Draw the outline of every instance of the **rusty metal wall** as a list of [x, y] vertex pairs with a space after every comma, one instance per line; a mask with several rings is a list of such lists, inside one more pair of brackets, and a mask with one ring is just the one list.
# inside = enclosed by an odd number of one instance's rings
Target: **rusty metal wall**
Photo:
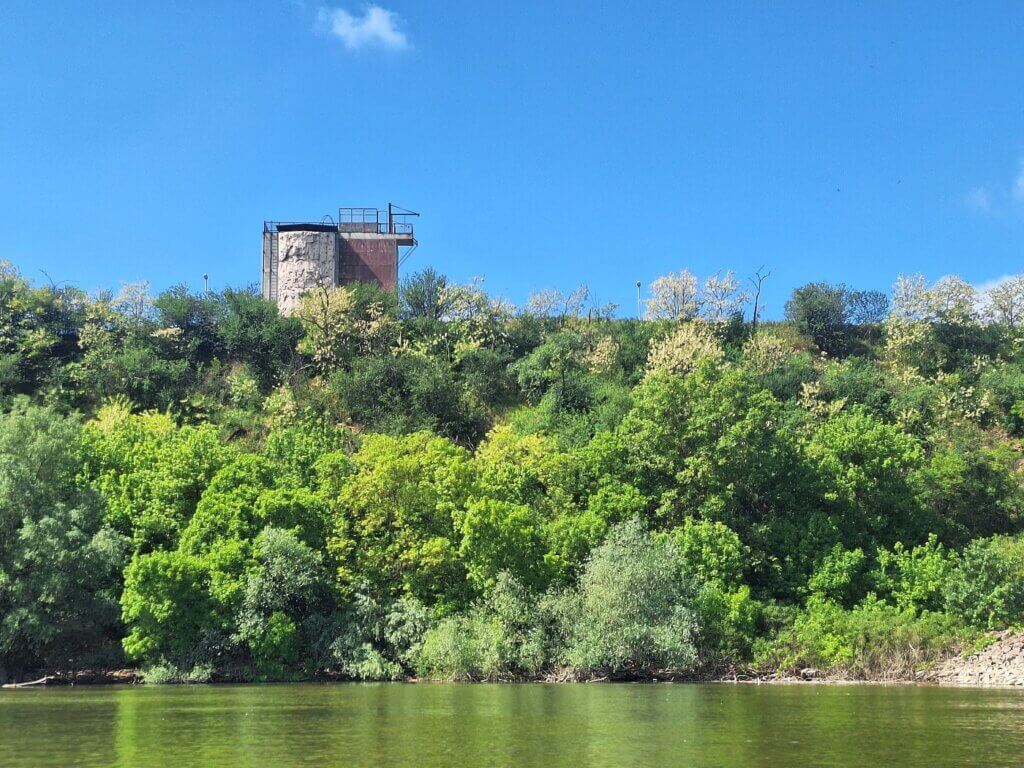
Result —
[[340, 281], [342, 285], [353, 282], [376, 282], [386, 290], [396, 290], [398, 280], [398, 239], [381, 236], [359, 237], [347, 237], [343, 234], [339, 241], [340, 265]]

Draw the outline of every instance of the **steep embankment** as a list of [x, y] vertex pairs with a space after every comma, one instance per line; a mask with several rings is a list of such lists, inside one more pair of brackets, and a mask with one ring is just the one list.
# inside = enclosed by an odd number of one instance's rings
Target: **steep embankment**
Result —
[[939, 684], [1001, 687], [1006, 686], [1024, 686], [1024, 634], [1006, 631], [997, 634], [997, 639], [993, 644], [981, 651], [966, 657], [954, 657], [940, 664], [928, 677]]

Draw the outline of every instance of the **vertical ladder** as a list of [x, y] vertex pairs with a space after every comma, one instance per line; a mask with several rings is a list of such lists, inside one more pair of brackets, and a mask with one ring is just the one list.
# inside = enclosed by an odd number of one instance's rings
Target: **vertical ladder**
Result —
[[273, 301], [277, 301], [278, 297], [278, 278], [279, 252], [278, 233], [275, 231], [270, 233], [270, 270], [269, 293], [268, 298]]

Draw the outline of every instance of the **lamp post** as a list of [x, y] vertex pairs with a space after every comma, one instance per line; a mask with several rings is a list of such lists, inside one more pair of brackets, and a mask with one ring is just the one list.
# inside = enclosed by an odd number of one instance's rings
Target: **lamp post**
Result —
[[209, 290], [208, 284], [209, 276], [207, 273], [203, 273], [204, 287], [204, 296], [208, 296]]
[[637, 291], [637, 320], [642, 319], [642, 309], [641, 286], [641, 281], [637, 280], [635, 284]]

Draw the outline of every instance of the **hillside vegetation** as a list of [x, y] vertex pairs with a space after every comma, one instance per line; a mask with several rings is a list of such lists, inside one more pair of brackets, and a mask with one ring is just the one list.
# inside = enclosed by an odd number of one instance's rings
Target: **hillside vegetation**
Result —
[[310, 292], [296, 317], [287, 318], [249, 289], [198, 296], [178, 287], [154, 297], [138, 284], [92, 298], [68, 287], [31, 285], [10, 264], [0, 264], [0, 678], [19, 678], [33, 671], [139, 665], [151, 680], [286, 680], [328, 675], [360, 679], [396, 679], [412, 674], [451, 679], [573, 678], [791, 672], [808, 667], [859, 678], [908, 677], [991, 631], [1024, 624], [1024, 505], [1019, 468], [1024, 419], [1024, 279], [1010, 279], [983, 296], [959, 279], [900, 278], [889, 298], [839, 285], [810, 284], [794, 290], [782, 322], [755, 322], [750, 299], [730, 274], [699, 282], [685, 271], [654, 282], [644, 321], [615, 319], [613, 307], [593, 307], [585, 290], [537, 293], [521, 311], [428, 270], [406, 279], [397, 297], [368, 286]]

